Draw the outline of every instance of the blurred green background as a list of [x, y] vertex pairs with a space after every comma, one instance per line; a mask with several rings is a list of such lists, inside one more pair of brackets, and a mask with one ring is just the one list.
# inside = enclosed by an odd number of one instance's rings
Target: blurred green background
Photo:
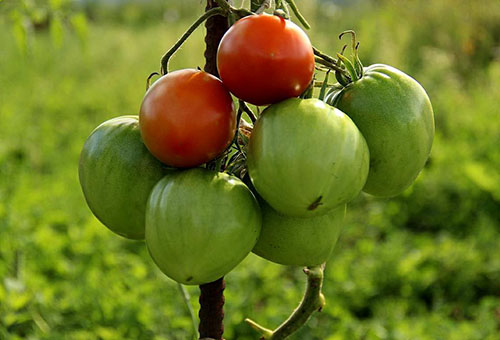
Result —
[[[34, 0], [1, 0], [0, 5], [0, 339], [190, 339], [190, 320], [175, 283], [159, 272], [148, 255], [144, 243], [128, 241], [109, 232], [91, 214], [84, 201], [76, 176], [79, 151], [92, 129], [108, 118], [138, 112], [148, 74], [158, 69], [160, 56], [204, 9], [203, 0], [100, 1]], [[355, 29], [361, 42], [360, 56], [366, 65], [377, 62], [390, 64], [412, 75], [427, 89], [435, 110], [436, 136], [431, 158], [415, 184], [402, 195], [392, 199], [376, 199], [363, 194], [350, 205], [344, 231], [327, 267], [324, 288], [327, 304], [293, 339], [420, 339], [500, 339], [500, 1], [494, 0], [393, 1], [389, 0], [341, 1], [297, 1], [314, 28], [308, 32], [315, 46], [333, 55], [343, 46], [336, 36], [345, 29]], [[242, 320], [248, 316], [270, 328], [279, 325], [301, 299], [305, 277], [300, 269], [276, 265], [250, 254], [227, 278], [225, 338], [245, 340], [258, 338]], [[171, 62], [172, 69], [203, 66], [203, 30], [197, 31]], [[198, 287], [188, 287], [197, 309]]]

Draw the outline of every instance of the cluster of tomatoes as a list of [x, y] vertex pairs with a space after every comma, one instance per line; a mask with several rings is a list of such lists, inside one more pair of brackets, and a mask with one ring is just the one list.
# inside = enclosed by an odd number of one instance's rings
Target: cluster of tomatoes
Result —
[[[268, 260], [287, 265], [313, 266], [327, 261], [338, 238], [347, 204], [362, 191], [378, 196], [387, 197], [399, 194], [413, 182], [428, 158], [434, 133], [433, 111], [425, 91], [414, 79], [389, 66], [352, 67], [347, 61], [341, 83], [333, 86], [323, 100], [299, 97], [313, 82], [315, 59], [313, 48], [306, 34], [295, 24], [278, 16], [263, 14], [241, 18], [226, 32], [219, 46], [217, 58], [220, 79], [203, 71], [188, 69], [168, 73], [156, 81], [145, 95], [139, 115], [118, 117], [101, 124], [86, 141], [81, 155], [79, 171], [80, 180], [88, 205], [101, 222], [114, 232], [131, 239], [145, 239], [153, 260], [166, 275], [180, 283], [199, 284], [211, 282], [228, 273], [252, 251]], [[266, 107], [255, 122], [247, 144], [241, 145], [237, 137], [240, 117], [236, 112], [231, 93], [241, 101]], [[232, 152], [244, 160], [245, 171], [229, 174], [227, 160]], [[217, 169], [208, 166], [215, 163]]]

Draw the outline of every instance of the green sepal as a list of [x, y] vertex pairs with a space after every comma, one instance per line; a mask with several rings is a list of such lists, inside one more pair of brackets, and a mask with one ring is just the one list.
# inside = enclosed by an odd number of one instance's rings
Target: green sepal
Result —
[[346, 69], [349, 73], [353, 82], [359, 79], [358, 75], [352, 62], [346, 57], [338, 53], [337, 56], [343, 63], [345, 65]]
[[325, 77], [321, 88], [320, 91], [318, 99], [323, 100], [325, 97], [327, 89], [328, 84], [328, 80], [330, 71], [328, 71], [325, 75]]

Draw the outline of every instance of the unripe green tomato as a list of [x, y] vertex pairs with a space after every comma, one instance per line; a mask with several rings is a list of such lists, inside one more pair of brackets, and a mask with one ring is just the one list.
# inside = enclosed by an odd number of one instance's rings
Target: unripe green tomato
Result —
[[414, 79], [402, 72], [390, 66], [379, 64], [375, 64], [366, 68], [362, 78], [349, 84], [345, 88], [338, 90], [333, 90], [326, 96], [325, 101], [346, 113], [355, 123], [365, 138], [370, 150], [370, 168], [368, 178], [363, 191], [376, 196], [387, 197], [398, 195], [413, 183], [417, 176], [424, 166], [429, 156], [434, 136], [434, 122], [433, 111], [430, 100], [422, 86]]
[[254, 246], [260, 233], [262, 222], [260, 208], [253, 194], [241, 180], [233, 176], [200, 168], [177, 172], [162, 179], [154, 188], [149, 199], [146, 215], [146, 242], [151, 256], [162, 272], [175, 281], [189, 285], [198, 285], [215, 281], [229, 272], [247, 256]]
[[144, 239], [145, 229], [145, 213], [147, 201], [150, 193], [155, 184], [169, 172], [162, 164], [153, 157], [142, 142], [139, 127], [138, 116], [122, 116], [107, 121], [98, 126], [87, 139], [80, 156], [79, 169], [79, 179], [87, 203], [93, 213], [104, 225], [117, 234], [130, 239]]
[[253, 250], [254, 253], [270, 261], [285, 265], [302, 266], [313, 266], [321, 264], [328, 260], [336, 244], [342, 228], [346, 209], [346, 205], [341, 205], [324, 215], [310, 218], [301, 218], [284, 216], [278, 213], [262, 200], [258, 202], [261, 204], [263, 220], [261, 233], [258, 241]]
[[352, 200], [363, 188], [368, 173], [369, 153], [365, 140], [351, 119], [342, 112], [316, 99], [304, 99], [292, 98], [270, 106], [264, 110], [255, 125], [248, 146], [247, 162], [250, 178], [257, 191], [272, 208], [284, 215], [298, 217], [310, 217], [323, 215], [331, 210]]

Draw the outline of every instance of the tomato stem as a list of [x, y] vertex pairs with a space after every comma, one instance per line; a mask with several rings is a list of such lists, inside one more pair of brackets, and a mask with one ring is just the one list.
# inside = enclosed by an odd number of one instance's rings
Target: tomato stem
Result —
[[336, 64], [338, 60], [324, 53], [315, 47], [313, 45], [313, 51], [315, 55], [333, 64]]
[[325, 303], [325, 298], [321, 291], [324, 275], [324, 264], [320, 265], [321, 266], [308, 267], [304, 269], [304, 272], [307, 276], [307, 281], [306, 290], [303, 298], [300, 304], [286, 321], [280, 325], [277, 329], [273, 331], [261, 326], [252, 320], [245, 318], [245, 322], [262, 335], [261, 339], [266, 340], [278, 340], [285, 339], [292, 334], [299, 330], [309, 319], [313, 313], [322, 309]]
[[192, 24], [188, 29], [181, 37], [164, 55], [161, 60], [161, 74], [164, 75], [168, 73], [168, 64], [170, 59], [173, 55], [182, 45], [196, 29], [200, 25], [205, 21], [210, 18], [214, 16], [219, 15], [225, 16], [228, 14], [223, 8], [217, 7], [211, 9], [207, 11]]
[[310, 25], [304, 17], [300, 12], [294, 0], [283, 0], [286, 1], [299, 21], [305, 29], [310, 29], [311, 27]]
[[253, 112], [243, 100], [239, 100], [239, 104], [243, 111], [244, 112], [245, 112], [247, 116], [251, 119], [252, 123], [255, 123], [257, 119], [254, 113]]
[[151, 84], [151, 80], [154, 76], [161, 75], [157, 72], [152, 72], [154, 73], [151, 73], [148, 77], [146, 81], [146, 91], [148, 90]]
[[328, 67], [326, 68], [331, 69], [345, 74], [346, 70], [330, 62], [319, 57], [315, 57], [315, 62], [322, 65]]
[[225, 301], [223, 293], [225, 286], [225, 282], [223, 278], [220, 279], [211, 283], [205, 284], [199, 286], [201, 291], [199, 301], [200, 305], [199, 316], [200, 321], [199, 328], [199, 334], [201, 339], [206, 338], [217, 340], [222, 340], [224, 329], [223, 321], [224, 315], [223, 307]]
[[275, 0], [275, 9], [274, 14], [280, 16], [281, 16], [285, 19], [289, 19], [290, 18], [290, 14], [287, 2], [284, 0]]
[[261, 14], [267, 9], [271, 7], [271, 1], [269, 0], [264, 0], [260, 6], [255, 12], [257, 14]]
[[219, 6], [219, 7], [223, 8], [226, 12], [227, 13], [234, 15], [238, 18], [240, 18], [251, 15], [256, 14], [244, 8], [236, 8], [232, 6], [225, 0], [214, 0]]

